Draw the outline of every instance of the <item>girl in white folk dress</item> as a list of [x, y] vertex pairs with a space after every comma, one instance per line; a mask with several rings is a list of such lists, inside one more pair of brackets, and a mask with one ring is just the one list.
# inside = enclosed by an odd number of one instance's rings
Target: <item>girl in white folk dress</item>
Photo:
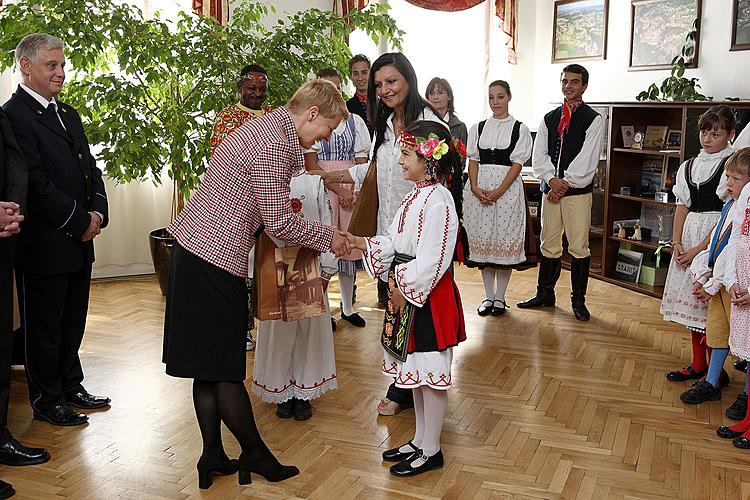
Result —
[[[702, 148], [697, 156], [686, 161], [679, 168], [673, 190], [677, 203], [673, 227], [673, 253], [665, 285], [660, 311], [665, 320], [681, 324], [690, 330], [692, 338], [692, 358], [690, 364], [679, 370], [667, 372], [666, 379], [676, 382], [704, 377], [708, 371], [707, 354], [710, 358], [710, 349], [706, 346], [705, 333], [707, 306], [692, 295], [692, 276], [689, 268], [695, 256], [708, 247], [712, 229], [719, 220], [724, 203], [727, 197], [727, 180], [724, 174], [724, 164], [733, 151], [729, 143], [734, 136], [736, 122], [732, 110], [728, 106], [720, 105], [712, 107], [701, 116], [698, 123], [700, 131], [699, 136]], [[722, 369], [720, 387], [729, 384], [728, 375]]]
[[522, 166], [532, 154], [533, 142], [528, 128], [509, 114], [508, 107], [512, 96], [508, 83], [501, 80], [490, 83], [488, 97], [492, 114], [490, 118], [472, 126], [468, 134], [467, 155], [469, 162], [469, 179], [464, 188], [464, 225], [468, 236], [469, 252], [467, 267], [480, 267], [485, 289], [485, 298], [477, 310], [480, 316], [504, 314], [506, 307], [505, 294], [513, 268], [525, 268], [526, 254], [525, 250], [527, 222], [525, 198], [520, 174]]
[[442, 184], [459, 160], [447, 128], [433, 122], [419, 121], [405, 128], [400, 137], [401, 155], [399, 162], [405, 179], [416, 183], [403, 200], [389, 228], [383, 235], [365, 238], [347, 235], [351, 245], [362, 250], [365, 269], [373, 278], [388, 276], [389, 297], [381, 340], [385, 350], [382, 371], [387, 377], [395, 377], [395, 386], [413, 391], [416, 428], [414, 436], [408, 443], [383, 453], [383, 460], [399, 462], [389, 469], [395, 476], [411, 476], [444, 466], [440, 439], [447, 403], [447, 390], [451, 385], [452, 348], [466, 339], [460, 296], [449, 269], [457, 240], [458, 222], [452, 195]]
[[[254, 359], [252, 390], [265, 402], [277, 404], [276, 415], [281, 418], [309, 419], [312, 415], [312, 407], [310, 401], [337, 387], [332, 327], [327, 295], [323, 294], [327, 313], [316, 317], [290, 322], [279, 320], [259, 321]], [[321, 179], [315, 176], [301, 175], [291, 179], [291, 199], [293, 211], [304, 218], [319, 221], [326, 225], [331, 225], [331, 212], [327, 192]], [[337, 259], [332, 253], [320, 253], [321, 276], [326, 286], [337, 269]], [[251, 253], [249, 269], [253, 269], [253, 254]]]

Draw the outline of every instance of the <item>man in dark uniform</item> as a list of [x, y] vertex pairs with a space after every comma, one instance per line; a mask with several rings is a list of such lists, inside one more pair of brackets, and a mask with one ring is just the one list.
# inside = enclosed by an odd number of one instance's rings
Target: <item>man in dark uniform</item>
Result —
[[589, 320], [590, 314], [585, 305], [590, 260], [589, 237], [593, 182], [600, 155], [603, 132], [603, 117], [583, 102], [582, 96], [587, 88], [589, 77], [588, 71], [582, 65], [572, 64], [563, 68], [560, 81], [564, 100], [561, 106], [548, 113], [539, 126], [533, 149], [532, 162], [534, 176], [542, 181], [543, 196], [541, 221], [542, 227], [540, 236], [542, 256], [539, 267], [537, 295], [517, 305], [521, 308], [550, 307], [555, 305], [555, 285], [560, 275], [563, 233], [566, 237], [571, 258], [571, 303], [575, 318], [582, 321]]
[[16, 267], [22, 327], [26, 340], [26, 370], [30, 399], [35, 418], [57, 425], [78, 425], [86, 422], [88, 417], [72, 408], [93, 409], [108, 406], [110, 398], [93, 396], [81, 385], [84, 377], [78, 353], [83, 338], [88, 306], [92, 264], [94, 260], [93, 240], [108, 223], [108, 204], [101, 173], [91, 155], [80, 117], [74, 108], [54, 100], [63, 86], [65, 58], [62, 41], [49, 35], [37, 33], [26, 36], [16, 47], [16, 60], [23, 82], [3, 107], [28, 166], [28, 206], [18, 244]]
[[359, 54], [352, 57], [349, 62], [349, 76], [355, 86], [355, 94], [346, 102], [347, 108], [350, 113], [359, 115], [365, 122], [372, 138], [374, 129], [367, 116], [367, 91], [371, 62], [364, 54]]
[[[50, 455], [45, 449], [27, 448], [15, 440], [7, 428], [7, 423], [10, 389], [13, 313], [13, 253], [14, 235], [20, 231], [20, 223], [24, 220], [20, 208], [25, 204], [27, 189], [27, 171], [22, 154], [5, 115], [0, 108], [0, 464], [15, 466], [30, 465], [44, 463], [50, 459]], [[0, 479], [0, 500], [14, 495], [13, 487]]]

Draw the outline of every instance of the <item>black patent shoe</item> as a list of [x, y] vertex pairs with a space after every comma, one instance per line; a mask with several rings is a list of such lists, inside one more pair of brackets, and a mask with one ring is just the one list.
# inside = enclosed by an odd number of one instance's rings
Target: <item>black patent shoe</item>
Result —
[[290, 478], [299, 474], [299, 469], [294, 466], [289, 466], [281, 465], [271, 452], [267, 450], [267, 454], [261, 459], [257, 459], [241, 453], [238, 459], [238, 477], [240, 485], [251, 484], [252, 480], [252, 473], [259, 474], [265, 479], [270, 482], [278, 482]]
[[715, 401], [721, 399], [721, 389], [704, 380], [699, 380], [689, 389], [680, 395], [680, 399], [687, 404], [699, 404], [708, 401]]
[[[435, 454], [429, 457], [425, 457], [423, 450], [418, 450], [406, 459], [390, 467], [391, 474], [400, 477], [408, 477], [417, 475], [432, 470], [442, 468], [444, 463], [441, 449]], [[412, 463], [418, 463], [421, 465], [413, 466]]]
[[344, 320], [357, 327], [366, 327], [366, 321], [356, 312], [351, 315], [345, 315], [342, 311], [341, 316], [342, 320]]
[[12, 485], [4, 481], [0, 480], [0, 499], [6, 499], [11, 497], [15, 495], [15, 491], [12, 486]]
[[750, 439], [741, 436], [734, 439], [733, 439], [732, 443], [736, 448], [745, 449], [750, 449]]
[[739, 421], [744, 419], [747, 413], [748, 399], [748, 395], [745, 393], [740, 393], [735, 401], [729, 406], [725, 412], [725, 415], [730, 419]]
[[294, 416], [295, 402], [296, 402], [295, 398], [291, 398], [283, 403], [277, 404], [276, 413], [277, 417], [286, 419], [290, 418]]
[[507, 304], [502, 300], [494, 300], [493, 303], [492, 311], [491, 312], [492, 316], [499, 316], [505, 314], [505, 309], [508, 308]]
[[44, 411], [33, 410], [33, 419], [46, 421], [51, 424], [61, 426], [71, 426], [82, 425], [88, 421], [88, 416], [80, 413], [76, 411], [67, 404], [60, 404], [48, 410]]
[[742, 436], [743, 432], [739, 431], [733, 431], [730, 427], [726, 426], [721, 426], [715, 430], [719, 437], [726, 439], [734, 439], [738, 437]]
[[[395, 448], [390, 449], [382, 453], [382, 458], [384, 461], [395, 462], [400, 462], [404, 460], [416, 452], [419, 451], [417, 447], [415, 447], [411, 441]], [[404, 453], [399, 450], [403, 447], [408, 447], [412, 449]]]
[[517, 307], [522, 308], [554, 307], [556, 301], [554, 295], [548, 296], [543, 296], [537, 295], [533, 297], [517, 304]]
[[105, 407], [109, 405], [111, 401], [110, 398], [102, 396], [96, 396], [89, 393], [84, 389], [82, 389], [74, 394], [66, 395], [65, 399], [68, 404], [74, 407], [82, 409], [97, 409]]
[[293, 414], [295, 420], [306, 420], [312, 417], [313, 413], [311, 403], [307, 400], [295, 399]]
[[686, 374], [679, 370], [672, 371], [667, 373], [666, 376], [667, 380], [674, 382], [679, 382], [687, 380], [696, 379], [700, 379], [707, 374], [707, 368], [699, 372], [694, 369], [691, 365], [687, 365], [683, 370], [689, 372]]
[[207, 489], [213, 484], [213, 474], [224, 475], [230, 475], [237, 472], [237, 460], [221, 460], [204, 456], [201, 456], [197, 464], [197, 469], [200, 489]]
[[476, 313], [480, 316], [486, 316], [492, 313], [493, 307], [493, 301], [489, 299], [485, 299], [478, 308]]
[[747, 360], [741, 359], [740, 359], [733, 364], [734, 369], [740, 372], [745, 373], [746, 373], [747, 369]]
[[51, 457], [50, 453], [46, 449], [40, 448], [31, 448], [24, 446], [20, 443], [6, 430], [3, 434], [5, 441], [0, 447], [0, 464], [11, 466], [24, 466], [40, 464], [49, 461]]

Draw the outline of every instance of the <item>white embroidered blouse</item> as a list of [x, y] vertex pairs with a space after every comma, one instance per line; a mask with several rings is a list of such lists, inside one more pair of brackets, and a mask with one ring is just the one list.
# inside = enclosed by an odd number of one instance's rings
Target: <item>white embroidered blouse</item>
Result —
[[726, 254], [726, 265], [724, 273], [723, 284], [728, 291], [734, 284], [738, 283], [736, 260], [739, 241], [744, 236], [745, 238], [750, 237], [750, 182], [744, 186], [744, 187], [739, 197], [734, 205], [732, 213], [732, 233], [726, 249], [722, 253], [722, 255]]
[[[497, 119], [491, 116], [487, 119], [483, 128], [481, 137], [477, 140], [478, 130], [478, 123], [473, 125], [468, 134], [468, 141], [466, 146], [468, 159], [473, 161], [480, 162], [479, 149], [507, 149], [510, 144], [513, 128], [517, 120], [511, 114], [505, 118]], [[514, 149], [510, 155], [510, 160], [514, 163], [518, 163], [522, 165], [531, 157], [533, 145], [531, 133], [523, 122], [520, 127], [518, 140]]]
[[415, 257], [411, 261], [396, 266], [395, 273], [396, 283], [406, 300], [418, 307], [424, 305], [430, 293], [451, 264], [456, 243], [458, 227], [458, 220], [452, 195], [449, 190], [440, 184], [422, 181], [415, 184], [413, 188], [402, 201], [390, 226], [383, 235], [365, 238], [367, 249], [363, 254], [364, 266], [370, 276], [386, 278], [389, 269], [396, 253]]
[[[706, 153], [702, 149], [693, 161], [691, 172], [691, 180], [699, 186], [710, 179], [721, 161], [732, 154], [735, 151], [730, 146], [716, 153]], [[673, 189], [677, 204], [686, 205], [689, 209], [691, 205], [690, 192], [685, 174], [685, 170], [689, 160], [687, 160], [679, 167]], [[727, 178], [723, 174], [716, 190], [716, 195], [723, 201], [727, 201]]]

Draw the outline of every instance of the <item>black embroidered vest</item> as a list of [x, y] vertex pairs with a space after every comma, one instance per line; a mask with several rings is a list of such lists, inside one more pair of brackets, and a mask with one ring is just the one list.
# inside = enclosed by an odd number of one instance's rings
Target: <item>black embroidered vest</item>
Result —
[[706, 212], [721, 212], [725, 203], [715, 194], [724, 172], [724, 166], [728, 158], [727, 156], [720, 162], [712, 176], [702, 184], [698, 185], [693, 182], [691, 175], [692, 166], [695, 158], [691, 158], [688, 162], [685, 169], [685, 175], [690, 193], [690, 198], [691, 202], [690, 211], [699, 213]]
[[[547, 149], [549, 157], [556, 169], [555, 176], [559, 178], [563, 178], [568, 167], [581, 151], [586, 137], [586, 132], [595, 119], [599, 114], [584, 102], [573, 112], [568, 130], [565, 134], [562, 141], [557, 129], [562, 113], [562, 107], [559, 107], [544, 116], [544, 122], [547, 128], [547, 136], [548, 140]], [[565, 196], [583, 194], [593, 192], [593, 179], [590, 184], [582, 188], [569, 188]], [[548, 192], [550, 188], [543, 183], [543, 192]]]
[[480, 164], [486, 164], [512, 166], [512, 162], [510, 157], [519, 139], [521, 122], [516, 120], [512, 130], [509, 146], [505, 149], [483, 149], [479, 147], [479, 143], [486, 120], [482, 120], [478, 125], [477, 143], [480, 159]]

